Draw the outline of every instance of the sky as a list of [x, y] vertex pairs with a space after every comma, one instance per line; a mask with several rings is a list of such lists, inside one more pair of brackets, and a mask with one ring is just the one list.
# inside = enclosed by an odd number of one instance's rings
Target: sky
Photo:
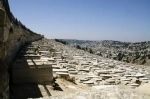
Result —
[[57, 38], [58, 39], [68, 39], [91, 40], [109, 40], [124, 41], [131, 42], [150, 41], [150, 0], [9, 0], [9, 2], [10, 8], [14, 15], [19, 20], [27, 27], [36, 33], [44, 35], [46, 38], [51, 39]]

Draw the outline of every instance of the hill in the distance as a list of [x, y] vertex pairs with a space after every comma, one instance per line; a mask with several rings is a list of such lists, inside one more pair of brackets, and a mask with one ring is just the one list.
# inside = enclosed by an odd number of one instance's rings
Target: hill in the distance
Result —
[[109, 40], [96, 41], [84, 40], [67, 39], [57, 39], [57, 40], [65, 42], [65, 44], [67, 44], [73, 47], [75, 47], [82, 50], [89, 51], [91, 53], [99, 55], [103, 57], [117, 60], [122, 61], [129, 63], [133, 63], [143, 65], [149, 65], [150, 67], [150, 41], [139, 42], [133, 43], [129, 42], [125, 42]]

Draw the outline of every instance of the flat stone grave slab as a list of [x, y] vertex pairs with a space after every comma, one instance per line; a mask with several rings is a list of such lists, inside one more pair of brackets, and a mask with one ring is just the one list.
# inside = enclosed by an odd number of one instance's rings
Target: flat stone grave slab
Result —
[[115, 69], [117, 70], [112, 70], [112, 72], [117, 73], [121, 73], [125, 72], [125, 70], [121, 70], [117, 69], [119, 70]]
[[82, 59], [84, 58], [81, 56], [73, 56], [74, 60], [75, 59], [83, 58]]
[[68, 68], [68, 71], [76, 71], [76, 69], [72, 68]]
[[115, 80], [113, 79], [106, 79], [105, 81], [109, 83], [115, 83]]
[[26, 59], [25, 62], [50, 62], [44, 59]]
[[96, 67], [92, 66], [89, 66], [89, 70], [91, 70], [91, 69]]
[[81, 62], [80, 64], [81, 66], [84, 65], [89, 66], [89, 63], [85, 62]]
[[139, 86], [139, 84], [135, 83], [131, 83], [133, 84], [128, 84], [128, 86], [132, 87], [130, 88], [135, 88]]
[[89, 72], [89, 69], [80, 69], [79, 71]]
[[50, 47], [50, 45], [40, 45], [41, 49], [43, 47]]
[[112, 71], [108, 70], [95, 70], [94, 73], [95, 74], [98, 76], [101, 74], [108, 74]]
[[42, 54], [49, 54], [51, 52], [47, 51], [38, 51]]
[[83, 84], [88, 84], [86, 85], [90, 84], [94, 84], [94, 81], [90, 81], [92, 80], [88, 81], [84, 81]]
[[70, 75], [71, 74], [78, 74], [78, 72], [76, 71], [68, 71]]
[[41, 59], [49, 61], [54, 61], [54, 58], [45, 57], [41, 57]]
[[92, 86], [93, 89], [97, 89], [98, 90], [107, 88], [112, 87], [116, 86], [114, 85], [99, 85], [97, 86]]
[[103, 80], [100, 78], [93, 78], [90, 80], [97, 82], [99, 82]]
[[123, 78], [119, 80], [123, 81], [131, 81], [131, 79], [125, 78]]
[[116, 74], [112, 74], [111, 73], [112, 77], [116, 78], [120, 77], [120, 76]]
[[89, 65], [82, 65], [81, 67], [85, 68], [89, 68]]
[[139, 80], [150, 80], [147, 78], [139, 78]]
[[51, 54], [49, 53], [44, 53], [39, 55], [46, 57], [51, 57]]
[[70, 73], [62, 72], [56, 72], [57, 75], [68, 76], [69, 74]]
[[59, 72], [64, 72], [68, 73], [68, 70], [66, 69], [53, 69], [53, 71], [54, 73]]
[[129, 77], [134, 77], [134, 75], [125, 75], [123, 76], [128, 78]]
[[108, 67], [114, 68], [116, 66], [113, 64], [108, 64]]
[[147, 78], [139, 78], [140, 81], [142, 81], [142, 83], [148, 83], [149, 81], [149, 79]]
[[49, 51], [49, 48], [47, 47], [42, 47], [44, 48], [39, 48], [39, 50], [45, 51]]
[[101, 79], [106, 79], [104, 78], [108, 79], [106, 78], [112, 78], [112, 76], [107, 74], [102, 74], [99, 76], [103, 78]]
[[32, 51], [21, 51], [20, 54], [34, 54], [36, 52]]
[[24, 47], [25, 50], [33, 50], [37, 48], [38, 47]]
[[60, 52], [54, 52], [53, 55], [54, 58], [61, 58], [62, 57], [62, 53]]
[[76, 68], [76, 65], [72, 64], [67, 64], [67, 67], [65, 68]]
[[30, 59], [40, 59], [41, 57], [41, 55], [36, 55], [30, 54], [28, 55], [19, 55], [19, 58], [23, 58]]
[[93, 66], [98, 66], [98, 63], [97, 62], [93, 62]]
[[59, 69], [61, 68], [57, 65], [52, 65], [52, 68], [55, 69]]
[[99, 78], [99, 76], [91, 75], [89, 75], [85, 77], [92, 79], [95, 78]]
[[91, 68], [90, 72], [91, 71], [94, 72], [96, 70], [102, 70], [99, 68]]
[[89, 79], [85, 77], [80, 78], [76, 79], [80, 81], [78, 82], [81, 83], [85, 81], [88, 81]]
[[57, 63], [66, 63], [66, 61], [61, 59], [62, 60], [57, 61]]
[[139, 73], [135, 75], [135, 77], [140, 78], [145, 76], [145, 74], [141, 74]]

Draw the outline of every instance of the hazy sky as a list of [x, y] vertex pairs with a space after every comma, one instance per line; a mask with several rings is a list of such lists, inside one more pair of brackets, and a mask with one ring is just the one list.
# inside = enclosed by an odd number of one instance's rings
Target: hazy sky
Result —
[[138, 41], [150, 41], [150, 0], [9, 0], [11, 10], [13, 13], [15, 17], [16, 17], [24, 24], [29, 28], [37, 33], [45, 35], [45, 37], [50, 38], [76, 39], [93, 40], [110, 40], [129, 41], [133, 42]]

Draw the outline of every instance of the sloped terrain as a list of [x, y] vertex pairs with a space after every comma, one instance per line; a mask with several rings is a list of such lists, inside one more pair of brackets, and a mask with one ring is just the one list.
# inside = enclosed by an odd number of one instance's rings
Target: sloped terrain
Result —
[[135, 43], [127, 42], [114, 41], [110, 40], [95, 41], [79, 40], [74, 40], [60, 39], [61, 41], [65, 41], [66, 43], [67, 44], [74, 47], [90, 52], [94, 54], [96, 54], [103, 57], [117, 60], [135, 64], [144, 65], [150, 66], [149, 62], [150, 60], [150, 41], [140, 42]]
[[[82, 50], [77, 49], [52, 40], [46, 39], [41, 40], [27, 45], [26, 50], [22, 49], [19, 54], [19, 60], [18, 57], [15, 61], [23, 64], [25, 62], [21, 60], [25, 56], [29, 67], [32, 62], [38, 64], [42, 63], [44, 67], [47, 64], [51, 64], [53, 71], [53, 79], [51, 84], [38, 84], [40, 83], [32, 84], [28, 83], [24, 84], [13, 84], [11, 88], [12, 88], [12, 99], [18, 99], [22, 98], [23, 99], [27, 98], [52, 99], [105, 99], [150, 99], [150, 93], [145, 93], [150, 89], [144, 86], [149, 86], [150, 73], [148, 67], [141, 65], [129, 64], [127, 63], [101, 57]], [[34, 56], [38, 54], [38, 59]], [[32, 61], [29, 61], [31, 57]], [[15, 65], [18, 66], [20, 65]]]

